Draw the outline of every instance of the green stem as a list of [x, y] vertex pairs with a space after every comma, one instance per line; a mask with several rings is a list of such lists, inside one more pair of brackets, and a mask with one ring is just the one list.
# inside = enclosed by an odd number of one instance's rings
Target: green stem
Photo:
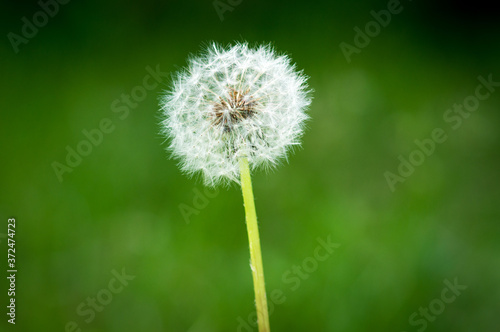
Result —
[[249, 241], [251, 264], [255, 295], [256, 307], [259, 328], [259, 332], [268, 332], [270, 331], [268, 311], [263, 268], [260, 241], [256, 213], [249, 167], [248, 160], [245, 156], [239, 160], [241, 182], [246, 218], [246, 222]]

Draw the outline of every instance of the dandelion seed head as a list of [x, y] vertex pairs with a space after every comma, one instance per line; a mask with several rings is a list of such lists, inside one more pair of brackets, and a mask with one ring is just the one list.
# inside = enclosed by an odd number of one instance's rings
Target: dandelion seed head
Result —
[[239, 181], [239, 158], [246, 157], [252, 170], [259, 167], [272, 168], [285, 158], [293, 146], [299, 145], [307, 115], [306, 111], [311, 102], [305, 75], [296, 70], [288, 56], [276, 54], [270, 46], [251, 48], [245, 43], [238, 43], [225, 49], [213, 43], [203, 54], [189, 58], [187, 67], [175, 75], [171, 89], [165, 93], [161, 100], [163, 118], [162, 125], [163, 134], [170, 140], [169, 149], [174, 157], [179, 158], [181, 169], [189, 174], [202, 173], [206, 184], [212, 186], [222, 182]]

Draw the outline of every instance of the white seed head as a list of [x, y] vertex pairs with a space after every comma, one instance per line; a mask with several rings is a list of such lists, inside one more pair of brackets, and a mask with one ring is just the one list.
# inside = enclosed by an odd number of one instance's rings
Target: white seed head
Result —
[[202, 55], [190, 57], [188, 67], [174, 76], [173, 87], [160, 99], [163, 113], [162, 131], [170, 141], [169, 149], [175, 157], [179, 158], [182, 170], [190, 174], [202, 172], [206, 185], [215, 185], [220, 182], [239, 181], [239, 158], [247, 157], [252, 170], [261, 166], [269, 168], [274, 166], [287, 155], [291, 147], [299, 145], [305, 121], [308, 117], [305, 112], [311, 101], [310, 93], [307, 87], [306, 78], [302, 73], [297, 71], [287, 56], [278, 54], [269, 46], [261, 46], [252, 50], [246, 43], [238, 43], [233, 46], [225, 49], [213, 43]]

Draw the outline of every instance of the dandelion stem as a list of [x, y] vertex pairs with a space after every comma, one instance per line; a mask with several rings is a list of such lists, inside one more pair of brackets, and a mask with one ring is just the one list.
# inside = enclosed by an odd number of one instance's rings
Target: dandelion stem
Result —
[[268, 332], [270, 331], [268, 311], [263, 268], [260, 241], [256, 213], [250, 174], [248, 159], [245, 157], [239, 159], [241, 182], [246, 218], [246, 222], [249, 241], [251, 264], [255, 295], [256, 307], [259, 328], [259, 332]]

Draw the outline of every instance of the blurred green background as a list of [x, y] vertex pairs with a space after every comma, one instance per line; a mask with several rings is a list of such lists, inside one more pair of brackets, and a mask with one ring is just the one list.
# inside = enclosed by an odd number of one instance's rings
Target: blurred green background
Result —
[[[113, 103], [132, 91], [139, 93], [149, 66], [170, 74], [185, 65], [188, 54], [198, 52], [208, 41], [270, 43], [280, 52], [285, 52], [304, 70], [315, 93], [303, 146], [273, 173], [256, 172], [253, 178], [268, 293], [276, 289], [282, 292], [270, 315], [272, 331], [498, 331], [500, 292], [499, 124], [500, 88], [481, 101], [476, 111], [466, 113], [456, 130], [443, 117], [446, 111], [475, 93], [479, 75], [500, 82], [500, 17], [490, 2], [401, 1], [401, 11], [347, 61], [339, 45], [343, 42], [354, 45], [355, 26], [362, 30], [373, 18], [370, 12], [388, 9], [388, 1], [220, 1], [231, 9], [219, 16], [212, 1], [147, 1], [73, 1], [59, 5], [58, 12], [15, 52], [7, 34], [22, 35], [23, 16], [30, 21], [41, 8], [37, 2], [2, 3], [1, 24], [4, 37], [0, 47], [0, 135], [1, 145], [0, 178], [1, 318], [0, 331], [80, 331], [139, 331], [250, 331], [254, 300], [240, 187], [220, 188], [218, 194], [196, 198], [204, 189], [201, 180], [185, 177], [168, 155], [158, 125], [158, 98], [169, 82], [167, 77], [124, 114], [113, 112]], [[399, 155], [406, 159], [418, 148], [414, 141], [429, 139], [434, 128], [442, 128], [448, 137], [404, 181], [396, 183], [393, 192], [384, 175], [387, 171], [398, 175]], [[7, 218], [16, 217], [17, 305], [16, 326], [7, 323]], [[52, 163], [66, 164], [67, 147], [74, 149], [107, 117], [114, 126], [78, 165], [58, 179]], [[314, 257], [319, 238], [340, 244], [323, 262]], [[446, 281], [466, 286], [450, 303], [442, 302], [443, 290], [449, 300]], [[120, 288], [115, 274], [135, 276]], [[179, 206], [192, 208], [190, 217], [184, 217]], [[97, 297], [95, 309], [87, 302]]]

